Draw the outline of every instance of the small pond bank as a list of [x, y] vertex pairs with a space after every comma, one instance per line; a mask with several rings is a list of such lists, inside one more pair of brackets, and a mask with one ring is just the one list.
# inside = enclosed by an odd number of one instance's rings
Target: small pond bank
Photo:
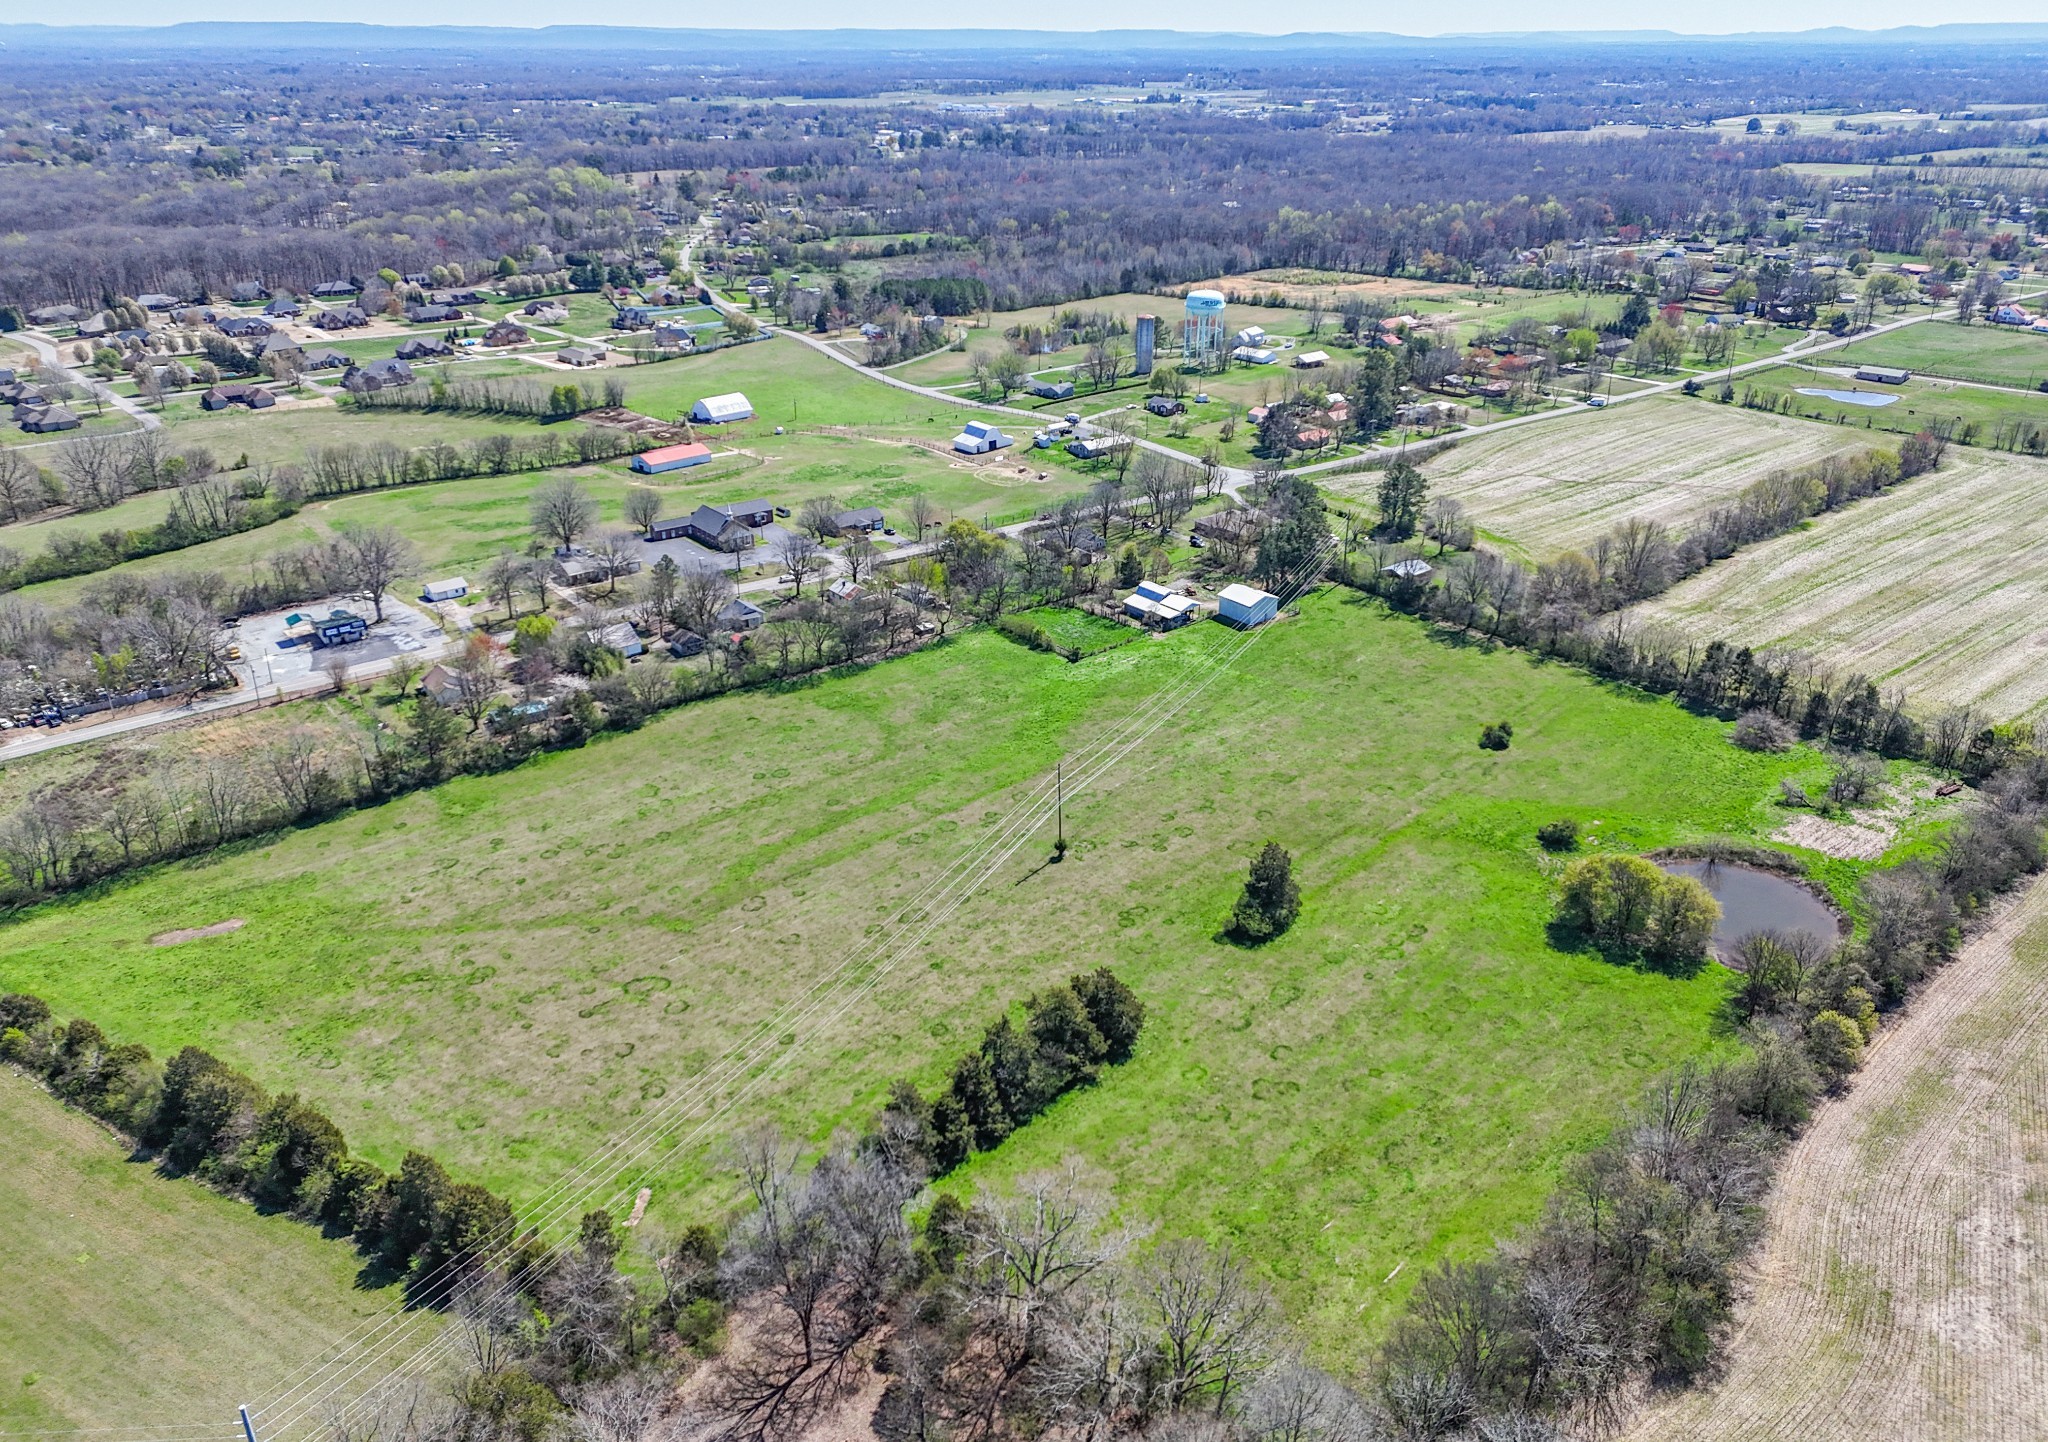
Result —
[[1847, 930], [1834, 908], [1802, 883], [1787, 876], [1750, 865], [1710, 858], [1688, 859], [1657, 859], [1656, 864], [1668, 874], [1691, 877], [1702, 882], [1720, 903], [1721, 911], [1709, 944], [1713, 955], [1725, 964], [1733, 961], [1744, 938], [1765, 930], [1787, 936], [1803, 932], [1831, 945]]

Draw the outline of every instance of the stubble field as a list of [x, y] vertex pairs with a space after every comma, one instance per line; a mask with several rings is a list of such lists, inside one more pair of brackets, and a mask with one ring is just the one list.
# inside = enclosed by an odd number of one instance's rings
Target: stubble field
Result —
[[[1670, 397], [1657, 397], [1483, 436], [1431, 457], [1422, 467], [1434, 494], [1460, 499], [1484, 535], [1501, 549], [1532, 562], [1587, 543], [1631, 517], [1655, 520], [1680, 528], [1767, 473], [1873, 444], [1866, 436], [1795, 420]], [[1327, 487], [1339, 493], [1369, 499], [1378, 481], [1377, 472], [1326, 477]]]
[[1803, 650], [1842, 670], [1905, 687], [1919, 705], [1972, 704], [2003, 720], [2038, 713], [2048, 702], [2048, 461], [1951, 446], [1939, 471], [1820, 518], [1806, 528], [1751, 547], [1687, 580], [1639, 610], [1648, 619], [1673, 622], [1700, 639]]
[[1882, 1038], [1846, 1095], [1825, 1104], [1783, 1166], [1770, 1199], [1770, 1229], [1754, 1268], [1755, 1291], [1739, 1319], [1724, 1380], [1654, 1404], [1629, 1435], [1631, 1442], [1781, 1442], [1859, 1442], [1873, 1438], [1939, 1439], [1943, 1442], [2012, 1442], [2039, 1437], [2048, 1406], [2048, 1351], [2041, 1336], [2048, 1284], [2036, 1260], [2048, 1235], [2048, 1038], [2039, 1020], [2048, 1006], [2048, 884], [2040, 883], [1949, 965]]

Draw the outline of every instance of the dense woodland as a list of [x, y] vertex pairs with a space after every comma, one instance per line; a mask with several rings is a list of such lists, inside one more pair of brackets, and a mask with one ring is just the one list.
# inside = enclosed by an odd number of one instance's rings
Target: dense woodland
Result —
[[[550, 65], [502, 48], [428, 62], [399, 43], [372, 65], [317, 48], [201, 49], [169, 72], [107, 65], [47, 40], [25, 47], [0, 81], [0, 305], [101, 304], [112, 295], [217, 293], [241, 279], [303, 289], [336, 277], [514, 260], [530, 271], [623, 252], [722, 193], [726, 233], [771, 252], [850, 235], [926, 234], [895, 269], [984, 281], [998, 306], [1066, 300], [1274, 265], [1503, 278], [1527, 249], [1616, 232], [1760, 234], [1789, 207], [1818, 206], [1906, 251], [1949, 222], [1958, 187], [1909, 181], [1839, 203], [1822, 182], [1779, 169], [1782, 162], [1911, 158], [1931, 148], [2042, 142], [2041, 106], [1952, 114], [1938, 143], [1923, 132], [1946, 110], [2032, 100], [2041, 57], [2025, 43], [1925, 50], [1912, 65], [1849, 64], [1822, 48], [1713, 47], [1671, 67], [1633, 47], [1511, 54], [1475, 47], [1428, 55], [1398, 47], [1055, 60], [995, 51], [961, 89], [1135, 83], [1164, 72], [1186, 78], [1146, 84], [1137, 106], [816, 105], [861, 77], [876, 87], [873, 59], [752, 53], [745, 74], [591, 51]], [[1905, 107], [1930, 113], [1925, 126], [1731, 138], [1705, 121], [1752, 110]], [[2009, 174], [1976, 200], [2018, 202]]]

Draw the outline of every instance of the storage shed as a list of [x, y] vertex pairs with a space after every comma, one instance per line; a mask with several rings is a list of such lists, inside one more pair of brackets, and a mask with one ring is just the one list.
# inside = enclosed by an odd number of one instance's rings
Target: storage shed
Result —
[[1907, 369], [1874, 365], [1865, 365], [1858, 368], [1855, 373], [1855, 379], [1891, 385], [1901, 385], [1910, 379], [1911, 374]]
[[699, 399], [690, 412], [691, 421], [702, 424], [725, 424], [754, 418], [754, 410], [744, 394], [736, 392]]
[[1250, 628], [1271, 620], [1277, 615], [1278, 598], [1270, 593], [1244, 583], [1234, 583], [1220, 590], [1218, 601], [1218, 615], [1221, 620], [1243, 628]]
[[698, 441], [684, 444], [658, 448], [635, 455], [630, 464], [634, 471], [644, 474], [657, 474], [695, 466], [708, 462], [713, 456], [708, 446]]
[[469, 593], [465, 577], [454, 577], [446, 579], [428, 582], [423, 589], [422, 595], [424, 600], [431, 602], [439, 602], [461, 599]]

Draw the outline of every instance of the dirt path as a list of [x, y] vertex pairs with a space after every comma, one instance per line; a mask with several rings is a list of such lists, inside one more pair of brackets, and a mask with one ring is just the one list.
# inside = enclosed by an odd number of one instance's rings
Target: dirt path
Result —
[[1894, 1438], [1928, 1442], [2008, 1442], [2043, 1437], [2048, 1415], [2048, 1098], [2048, 882], [2042, 882], [1966, 948], [1880, 1041], [1849, 1094], [1826, 1106], [1788, 1158], [1773, 1195], [1756, 1285], [1731, 1344], [1730, 1372], [1720, 1384], [1654, 1405], [1628, 1434], [1631, 1442], [1767, 1442]]

